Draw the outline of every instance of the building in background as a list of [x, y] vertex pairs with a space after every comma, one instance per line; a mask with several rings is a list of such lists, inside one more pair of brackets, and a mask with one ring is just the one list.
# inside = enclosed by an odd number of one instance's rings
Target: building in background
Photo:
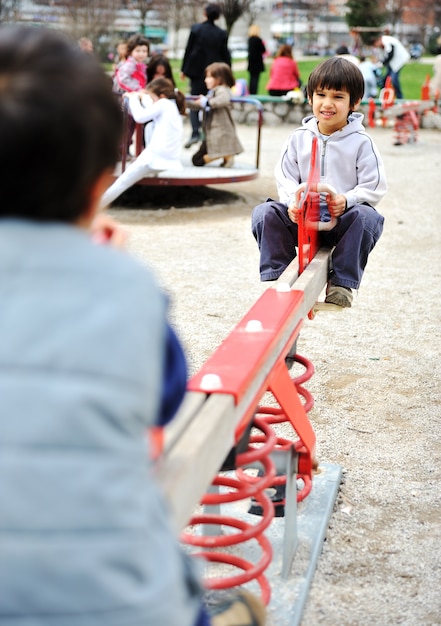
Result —
[[[183, 0], [177, 3], [170, 0], [95, 0], [91, 1], [33, 0], [17, 0], [3, 6], [14, 6], [13, 10], [9, 9], [6, 19], [68, 30], [76, 37], [87, 36], [93, 40], [95, 49], [105, 59], [108, 50], [113, 49], [116, 41], [141, 30], [152, 41], [153, 49], [167, 50], [171, 56], [181, 56], [191, 24], [199, 19], [203, 4], [202, 0]], [[263, 40], [270, 54], [275, 52], [279, 44], [285, 42], [293, 45], [296, 57], [305, 54], [323, 55], [332, 54], [342, 44], [351, 48], [352, 41], [345, 18], [347, 0], [296, 0], [276, 2], [269, 0], [251, 0], [249, 13], [245, 13], [234, 25], [230, 36], [230, 40], [233, 57], [244, 58], [247, 47], [247, 33], [250, 22], [260, 25]], [[418, 42], [427, 48], [427, 42], [434, 33], [439, 35], [441, 26], [441, 0], [382, 0], [391, 31], [408, 45]], [[5, 15], [0, 0], [0, 22]]]

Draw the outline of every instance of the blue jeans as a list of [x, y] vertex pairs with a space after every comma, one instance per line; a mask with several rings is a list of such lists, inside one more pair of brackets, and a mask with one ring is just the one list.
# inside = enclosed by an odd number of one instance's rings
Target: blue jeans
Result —
[[[369, 254], [382, 234], [384, 219], [374, 208], [367, 204], [354, 205], [339, 218], [337, 226], [329, 232], [319, 232], [320, 246], [335, 247], [332, 254], [332, 274], [329, 278], [333, 284], [355, 289], [359, 287]], [[276, 201], [269, 200], [255, 207], [252, 214], [252, 231], [260, 251], [260, 275], [262, 281], [276, 280], [296, 256], [296, 248], [299, 228], [288, 217], [286, 205]]]
[[[190, 82], [190, 91], [191, 95], [205, 95], [208, 91], [203, 77], [201, 78], [192, 78]], [[192, 138], [199, 138], [200, 134], [200, 128], [201, 124], [200, 117], [200, 111], [196, 110], [190, 110], [190, 120], [192, 128]]]
[[391, 68], [388, 68], [387, 71], [385, 79], [389, 76], [391, 77], [391, 82], [394, 89], [396, 98], [399, 99], [403, 99], [403, 94], [401, 88], [399, 76], [399, 73], [400, 69], [398, 72], [394, 72]]
[[194, 626], [210, 626], [211, 622], [210, 618], [204, 606], [201, 606], [201, 609], [196, 622]]

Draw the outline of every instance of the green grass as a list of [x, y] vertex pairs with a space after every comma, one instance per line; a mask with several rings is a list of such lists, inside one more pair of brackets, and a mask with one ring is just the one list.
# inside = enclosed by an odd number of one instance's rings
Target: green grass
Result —
[[[421, 99], [421, 88], [428, 74], [432, 76], [432, 64], [426, 64], [415, 62], [411, 62], [404, 67], [400, 74], [400, 80], [403, 93], [406, 99]], [[318, 57], [317, 59], [300, 61], [298, 63], [300, 74], [303, 84], [307, 82], [309, 75], [312, 71], [323, 59]], [[180, 76], [180, 61], [176, 60], [171, 60], [177, 87], [185, 93], [189, 90], [187, 81], [181, 81]], [[265, 72], [261, 74], [259, 84], [259, 94], [263, 95], [267, 94], [265, 87], [269, 79], [269, 63], [267, 62]], [[234, 70], [235, 78], [248, 78], [248, 74], [246, 70]]]
[[[432, 76], [432, 63], [427, 64], [416, 62], [411, 62], [404, 67], [400, 74], [400, 80], [403, 93], [406, 99], [421, 99], [421, 89], [427, 75]], [[305, 85], [311, 72], [323, 59], [318, 57], [312, 60], [299, 61], [298, 64], [301, 78], [304, 85]], [[171, 60], [174, 75], [177, 87], [186, 94], [188, 91], [188, 80], [181, 81], [180, 72], [181, 60]], [[259, 84], [259, 94], [264, 95], [268, 94], [265, 88], [269, 78], [269, 64], [267, 60], [265, 72], [261, 74]], [[234, 70], [235, 79], [241, 78], [248, 79], [248, 74], [246, 69]], [[112, 65], [108, 64], [104, 66], [107, 71], [111, 71]]]
[[427, 75], [432, 76], [432, 64], [425, 64], [414, 62], [406, 65], [400, 72], [400, 81], [403, 94], [405, 99], [421, 99], [421, 88], [425, 81]]

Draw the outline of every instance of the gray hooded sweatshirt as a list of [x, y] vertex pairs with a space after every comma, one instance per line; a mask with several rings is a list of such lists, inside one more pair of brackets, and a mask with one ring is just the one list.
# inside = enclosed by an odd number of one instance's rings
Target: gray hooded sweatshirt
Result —
[[351, 113], [348, 119], [348, 124], [338, 131], [327, 137], [320, 134], [315, 116], [304, 117], [302, 126], [293, 131], [282, 150], [282, 156], [274, 169], [280, 202], [289, 205], [294, 198], [296, 190], [301, 183], [307, 181], [309, 176], [313, 136], [318, 137], [320, 153], [320, 182], [330, 184], [338, 193], [346, 196], [348, 208], [360, 204], [367, 203], [375, 207], [387, 191], [384, 167], [381, 157], [370, 135], [366, 132], [362, 123], [363, 115], [359, 113]]

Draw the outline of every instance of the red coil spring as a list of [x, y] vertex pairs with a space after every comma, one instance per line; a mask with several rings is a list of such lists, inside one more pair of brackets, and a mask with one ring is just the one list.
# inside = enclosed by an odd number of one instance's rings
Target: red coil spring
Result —
[[[205, 535], [188, 532], [181, 533], [181, 540], [184, 544], [206, 549], [196, 554], [210, 562], [227, 564], [243, 571], [239, 574], [219, 577], [207, 577], [204, 582], [207, 589], [224, 589], [242, 585], [255, 579], [260, 586], [263, 603], [268, 604], [271, 596], [271, 589], [264, 572], [272, 560], [272, 546], [263, 534], [274, 518], [274, 504], [265, 492], [267, 488], [286, 484], [286, 476], [276, 476], [276, 471], [270, 455], [275, 448], [284, 449], [293, 445], [293, 441], [278, 436], [271, 425], [285, 423], [288, 419], [281, 408], [267, 407], [258, 407], [253, 424], [254, 429], [246, 452], [237, 455], [235, 472], [229, 472], [230, 476], [219, 474], [212, 484], [224, 488], [224, 492], [206, 494], [202, 501], [202, 505], [211, 506], [226, 504], [252, 498], [261, 506], [262, 514], [259, 523], [253, 524], [226, 515], [202, 513], [192, 517], [189, 526], [214, 525], [228, 527], [240, 531], [231, 534]], [[308, 412], [313, 406], [313, 397], [301, 384], [310, 379], [314, 371], [312, 363], [304, 357], [296, 354], [292, 359], [305, 368], [304, 372], [292, 380], [298, 393], [304, 398], [304, 409]], [[217, 550], [250, 541], [256, 540], [262, 551], [260, 559], [255, 565], [241, 557]], [[310, 476], [298, 474], [298, 478], [303, 479], [304, 487], [297, 494], [297, 501], [303, 500], [311, 491], [312, 483]], [[263, 469], [257, 476], [248, 474], [245, 469], [257, 464]], [[300, 440], [294, 443], [296, 451], [302, 450], [303, 444]]]
[[[229, 527], [240, 531], [232, 534], [208, 536], [186, 532], [181, 534], [181, 541], [188, 545], [211, 549], [196, 554], [211, 562], [228, 564], [244, 571], [236, 575], [205, 579], [205, 586], [209, 589], [224, 589], [242, 585], [255, 579], [260, 586], [262, 601], [266, 604], [270, 602], [271, 590], [264, 572], [272, 560], [272, 546], [263, 533], [274, 518], [274, 505], [264, 491], [275, 482], [276, 472], [270, 454], [276, 444], [276, 435], [270, 426], [262, 419], [256, 418], [252, 426], [263, 434], [258, 437], [260, 447], [249, 446], [247, 451], [237, 456], [235, 476], [218, 475], [212, 484], [228, 489], [224, 493], [206, 494], [201, 504], [214, 506], [253, 498], [262, 506], [263, 514], [258, 524], [253, 524], [220, 514], [201, 514], [193, 516], [189, 526], [202, 525], [216, 525]], [[258, 563], [254, 564], [240, 557], [212, 549], [223, 548], [243, 543], [255, 539], [263, 552]], [[238, 469], [257, 462], [263, 467], [263, 475], [253, 476]], [[256, 435], [251, 435], [250, 444], [254, 444]]]

